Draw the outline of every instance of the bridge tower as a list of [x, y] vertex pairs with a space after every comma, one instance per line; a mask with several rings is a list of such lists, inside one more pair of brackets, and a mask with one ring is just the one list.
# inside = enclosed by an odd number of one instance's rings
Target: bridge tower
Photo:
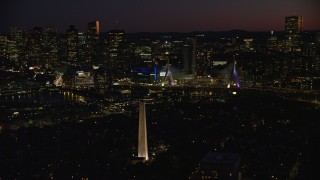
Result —
[[237, 66], [237, 63], [235, 59], [235, 56], [233, 56], [234, 60], [233, 58], [233, 68], [232, 66], [231, 71], [230, 80], [227, 87], [229, 88], [232, 87], [240, 88], [240, 85], [236, 69], [237, 68], [236, 64]]
[[167, 63], [165, 67], [165, 75], [163, 81], [164, 82], [168, 80], [169, 77], [170, 85], [173, 86], [174, 86], [174, 81], [172, 75], [171, 69], [169, 68], [171, 68], [171, 64]]

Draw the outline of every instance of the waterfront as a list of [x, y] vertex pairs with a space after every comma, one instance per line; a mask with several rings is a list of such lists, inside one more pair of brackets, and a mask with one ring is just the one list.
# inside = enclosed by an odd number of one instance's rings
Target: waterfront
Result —
[[97, 111], [98, 107], [97, 105], [91, 102], [90, 98], [86, 98], [81, 95], [75, 94], [71, 92], [59, 90], [55, 90], [53, 91], [41, 91], [25, 93], [16, 93], [8, 95], [4, 95], [0, 96], [0, 102], [1, 104], [0, 109], [1, 121], [2, 129], [10, 129], [15, 130], [21, 127], [37, 126], [40, 127], [48, 126], [61, 123], [62, 122], [68, 122], [79, 121], [81, 118], [78, 117], [86, 118], [91, 117], [93, 111]]

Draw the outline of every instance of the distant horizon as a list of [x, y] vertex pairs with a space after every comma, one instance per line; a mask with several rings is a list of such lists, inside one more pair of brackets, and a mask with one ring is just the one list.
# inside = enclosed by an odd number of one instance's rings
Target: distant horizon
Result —
[[172, 0], [155, 1], [143, 0], [136, 1], [128, 0], [110, 0], [108, 1], [96, 0], [87, 1], [83, 0], [49, 0], [47, 1], [39, 0], [17, 1], [5, 0], [0, 8], [0, 15], [1, 19], [0, 28], [0, 32], [5, 33], [10, 33], [10, 27], [26, 27], [28, 30], [37, 25], [42, 27], [49, 26], [56, 27], [59, 33], [64, 33], [72, 23], [81, 33], [86, 31], [88, 22], [99, 20], [101, 32], [107, 32], [111, 29], [122, 29], [129, 33], [146, 32], [167, 32], [218, 31], [229, 31], [235, 29], [241, 29], [252, 32], [256, 32], [281, 31], [285, 29], [285, 17], [292, 16], [303, 16], [303, 29], [308, 30], [320, 30], [320, 1], [308, 0], [262, 0], [258, 1], [242, 0], [219, 1], [217, 0]]
[[[100, 35], [102, 33], [107, 33], [112, 30], [121, 30], [125, 31], [126, 34], [145, 33], [188, 33], [197, 33], [195, 32], [204, 33], [209, 33], [207, 32], [214, 33], [225, 32], [240, 31], [256, 33], [267, 33], [272, 31], [275, 32], [285, 32], [285, 30], [252, 30], [240, 29], [236, 28], [227, 30], [202, 30], [184, 31], [144, 31], [128, 32], [124, 29], [118, 28], [119, 29], [113, 28], [115, 29], [110, 29], [106, 31], [100, 31]], [[66, 33], [68, 28], [65, 29], [65, 31], [59, 31], [59, 29], [53, 26], [48, 26], [34, 25], [36, 26], [29, 27], [17, 26], [13, 26], [8, 28], [9, 30], [8, 32], [0, 32], [0, 35], [10, 35], [10, 30], [11, 28], [16, 27], [22, 28], [26, 30], [31, 30], [35, 27], [47, 28], [46, 27], [54, 28], [57, 30], [57, 34], [64, 34]], [[306, 29], [302, 31], [320, 31], [320, 29]], [[83, 31], [78, 29], [76, 25], [75, 27], [79, 33], [84, 33], [87, 31], [85, 30]]]

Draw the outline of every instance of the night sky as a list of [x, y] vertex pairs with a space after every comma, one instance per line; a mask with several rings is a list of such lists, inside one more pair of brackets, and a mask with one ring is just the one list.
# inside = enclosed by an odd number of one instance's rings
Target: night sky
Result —
[[2, 0], [0, 10], [0, 32], [8, 33], [11, 26], [17, 26], [31, 29], [34, 25], [45, 26], [52, 26], [57, 27], [59, 33], [65, 32], [69, 25], [73, 24], [81, 31], [85, 31], [88, 21], [100, 20], [101, 31], [105, 32], [111, 29], [123, 29], [127, 32], [179, 32], [202, 31], [218, 31], [240, 29], [251, 31], [278, 31], [284, 30], [284, 17], [292, 15], [302, 15], [304, 18], [304, 30], [320, 30], [320, 0], [212, 0]]

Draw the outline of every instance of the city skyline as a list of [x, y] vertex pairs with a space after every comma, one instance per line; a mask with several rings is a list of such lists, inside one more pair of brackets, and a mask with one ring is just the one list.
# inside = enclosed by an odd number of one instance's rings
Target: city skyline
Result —
[[4, 17], [0, 28], [0, 32], [5, 33], [10, 32], [10, 27], [23, 27], [30, 29], [35, 26], [51, 26], [56, 27], [59, 33], [66, 32], [69, 25], [74, 24], [79, 31], [86, 31], [87, 22], [99, 20], [101, 24], [101, 32], [106, 32], [112, 29], [123, 29], [127, 32], [180, 32], [203, 31], [226, 31], [236, 29], [241, 29], [249, 31], [284, 31], [284, 17], [289, 16], [304, 16], [304, 30], [320, 30], [318, 7], [320, 3], [312, 0], [303, 1], [297, 0], [291, 1], [287, 0], [279, 2], [275, 1], [268, 1], [250, 2], [249, 0], [224, 2], [210, 1], [201, 0], [200, 2], [186, 1], [176, 1], [172, 2], [168, 1], [154, 2], [142, 1], [134, 2], [125, 0], [104, 2], [98, 0], [89, 2], [81, 1], [69, 1], [66, 3], [60, 0], [43, 2], [38, 0], [33, 0], [26, 2], [6, 1], [1, 9], [1, 16]]
[[319, 13], [315, 11], [320, 4], [312, 0], [255, 1], [245, 0], [230, 0], [226, 3], [215, 0], [183, 0], [150, 2], [146, 0], [112, 0], [105, 2], [94, 0], [88, 2], [80, 1], [45, 0], [5, 1], [0, 8], [0, 112], [0, 179], [209, 179], [250, 180], [271, 179], [313, 179], [320, 176], [317, 170], [318, 160], [315, 156], [320, 114], [320, 36]]

